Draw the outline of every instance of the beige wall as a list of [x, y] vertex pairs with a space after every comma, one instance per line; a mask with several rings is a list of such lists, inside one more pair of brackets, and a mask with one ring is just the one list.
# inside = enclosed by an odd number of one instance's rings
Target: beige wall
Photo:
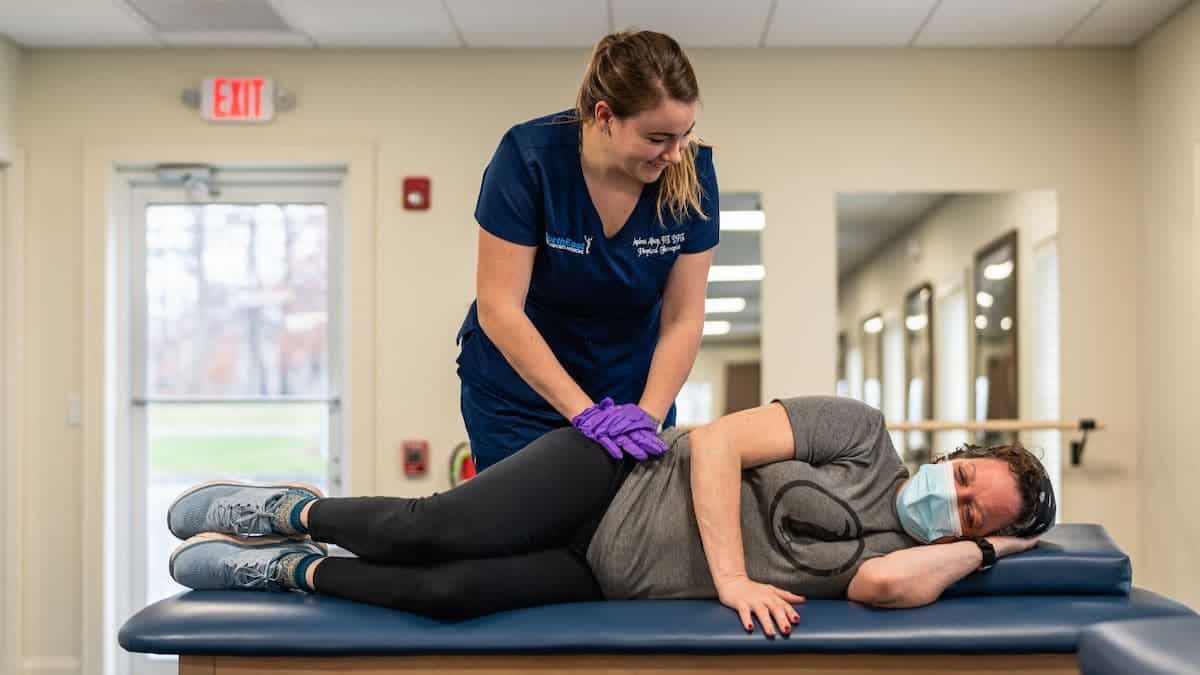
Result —
[[[1143, 529], [1142, 550], [1156, 552], [1135, 569], [1135, 582], [1154, 581], [1163, 591], [1193, 606], [1200, 606], [1200, 577], [1194, 567], [1200, 552], [1200, 522], [1194, 517], [1200, 506], [1200, 493], [1195, 486], [1200, 470], [1200, 455], [1197, 451], [1196, 404], [1200, 399], [1200, 357], [1196, 350], [1200, 316], [1197, 311], [1200, 283], [1196, 262], [1200, 249], [1196, 218], [1197, 142], [1200, 136], [1200, 65], [1194, 57], [1200, 48], [1200, 7], [1194, 4], [1140, 46], [1135, 55], [1144, 218], [1140, 283], [1138, 363], [1142, 445], [1141, 476], [1138, 505]], [[1097, 303], [1096, 311], [1104, 311], [1108, 303]]]
[[[7, 417], [15, 409], [15, 386], [17, 362], [15, 348], [18, 331], [16, 318], [17, 306], [14, 302], [15, 249], [21, 240], [12, 230], [16, 200], [9, 199], [9, 192], [22, 189], [19, 177], [20, 168], [10, 166], [16, 156], [16, 114], [23, 53], [12, 43], [0, 36], [0, 328], [3, 332], [0, 338], [0, 451], [0, 466], [7, 472], [13, 468], [12, 455], [7, 450], [13, 446], [16, 424]], [[19, 616], [10, 600], [15, 585], [9, 581], [9, 575], [15, 573], [13, 562], [0, 562], [0, 582], [6, 588], [0, 589], [0, 669], [6, 672], [12, 668], [13, 661], [9, 658]], [[13, 545], [13, 519], [0, 517], [0, 535], [6, 548]], [[0, 486], [0, 500], [7, 512], [13, 496], [7, 484]]]
[[[583, 51], [158, 51], [37, 51], [26, 54], [19, 130], [27, 155], [27, 370], [26, 469], [25, 536], [18, 563], [24, 571], [23, 657], [64, 664], [81, 654], [81, 576], [95, 561], [80, 561], [82, 532], [72, 515], [100, 507], [80, 495], [102, 477], [82, 474], [84, 435], [98, 433], [95, 425], [68, 429], [61, 417], [66, 396], [81, 390], [85, 369], [79, 337], [97, 290], [85, 286], [79, 269], [97, 251], [84, 249], [80, 232], [98, 216], [83, 206], [83, 156], [93, 145], [301, 146], [366, 142], [376, 148], [376, 203], [351, 205], [375, 211], [378, 312], [375, 447], [352, 448], [378, 468], [374, 489], [382, 494], [427, 491], [440, 485], [408, 483], [396, 473], [392, 448], [402, 437], [424, 436], [443, 452], [463, 436], [457, 405], [453, 334], [472, 295], [475, 229], [471, 216], [482, 169], [504, 129], [514, 122], [569, 105], [586, 55]], [[1137, 374], [1133, 367], [1138, 206], [1132, 56], [1128, 50], [712, 50], [692, 54], [707, 99], [698, 129], [713, 144], [722, 189], [761, 191], [770, 224], [764, 235], [764, 396], [832, 392], [836, 320], [834, 194], [842, 189], [967, 191], [1053, 189], [1059, 194], [1063, 316], [1063, 415], [1104, 417], [1112, 426], [1088, 448], [1093, 462], [1072, 492], [1078, 518], [1105, 523], [1127, 549], [1136, 551], [1139, 520], [1134, 477], [1138, 448]], [[299, 107], [268, 127], [208, 127], [178, 103], [178, 91], [207, 75], [232, 72], [269, 74], [299, 95]], [[407, 174], [432, 175], [434, 208], [416, 215], [399, 209], [399, 180]]]
[[16, 108], [19, 88], [22, 51], [0, 35], [0, 166], [11, 161], [15, 145]]

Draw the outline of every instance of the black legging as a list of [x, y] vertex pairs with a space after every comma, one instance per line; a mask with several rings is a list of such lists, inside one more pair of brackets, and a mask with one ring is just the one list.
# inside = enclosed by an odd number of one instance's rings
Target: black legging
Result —
[[309, 509], [308, 524], [312, 539], [339, 545], [360, 557], [328, 557], [315, 569], [314, 584], [317, 592], [455, 621], [526, 606], [602, 599], [601, 593], [586, 561], [586, 550], [602, 517], [631, 468], [633, 460], [615, 461], [598, 445], [569, 427], [552, 431], [463, 484], [448, 491], [423, 498], [365, 497], [320, 499]]

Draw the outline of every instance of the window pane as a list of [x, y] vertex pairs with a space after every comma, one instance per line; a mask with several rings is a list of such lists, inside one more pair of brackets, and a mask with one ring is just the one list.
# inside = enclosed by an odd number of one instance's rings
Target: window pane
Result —
[[146, 209], [147, 373], [146, 392], [150, 395], [227, 396], [283, 395], [323, 395], [328, 393], [328, 214], [325, 204], [158, 204]]
[[682, 387], [676, 399], [676, 424], [682, 426], [689, 426], [706, 424], [712, 421], [713, 415], [712, 384], [708, 382], [685, 382]]

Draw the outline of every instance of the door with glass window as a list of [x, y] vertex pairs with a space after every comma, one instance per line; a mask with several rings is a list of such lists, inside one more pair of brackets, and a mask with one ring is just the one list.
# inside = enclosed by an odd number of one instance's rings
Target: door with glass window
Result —
[[[342, 493], [341, 410], [342, 337], [341, 332], [341, 173], [332, 171], [256, 171], [173, 169], [129, 174], [129, 210], [127, 300], [123, 330], [127, 331], [124, 453], [118, 513], [129, 525], [120, 553], [129, 563], [118, 593], [131, 611], [186, 589], [169, 579], [167, 558], [179, 542], [167, 531], [166, 512], [173, 499], [192, 484], [219, 479], [262, 482], [300, 481], [316, 485], [329, 495]], [[176, 672], [174, 659], [137, 656], [128, 669], [140, 673]]]

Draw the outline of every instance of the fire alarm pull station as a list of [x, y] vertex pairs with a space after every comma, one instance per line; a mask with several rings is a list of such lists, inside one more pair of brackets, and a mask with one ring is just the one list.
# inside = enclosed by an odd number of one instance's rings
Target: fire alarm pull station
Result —
[[431, 202], [431, 180], [427, 177], [406, 177], [403, 181], [403, 205], [406, 210], [426, 210], [430, 208]]
[[428, 442], [423, 440], [407, 440], [402, 443], [403, 471], [407, 477], [417, 477], [426, 475], [428, 463]]

